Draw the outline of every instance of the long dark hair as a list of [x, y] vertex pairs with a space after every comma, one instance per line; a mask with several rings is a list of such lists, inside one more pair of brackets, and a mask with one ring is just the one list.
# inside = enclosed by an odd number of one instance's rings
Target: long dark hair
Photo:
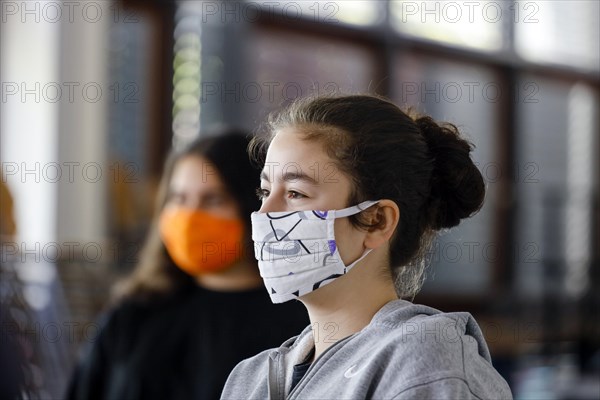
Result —
[[[256, 194], [259, 172], [250, 162], [246, 151], [251, 138], [244, 132], [226, 127], [210, 131], [208, 137], [195, 140], [180, 150], [171, 152], [167, 159], [157, 194], [153, 219], [139, 262], [132, 273], [128, 277], [117, 283], [113, 291], [113, 302], [131, 298], [146, 300], [170, 294], [194, 286], [195, 282], [193, 278], [179, 269], [169, 255], [160, 237], [158, 226], [158, 219], [168, 199], [169, 186], [175, 167], [180, 160], [189, 156], [198, 156], [206, 159], [213, 164], [227, 189], [238, 205], [245, 224], [246, 234], [245, 244], [248, 249], [252, 247], [250, 235], [251, 229], [250, 214], [259, 209], [260, 204]], [[252, 257], [252, 251], [243, 252], [248, 258]]]

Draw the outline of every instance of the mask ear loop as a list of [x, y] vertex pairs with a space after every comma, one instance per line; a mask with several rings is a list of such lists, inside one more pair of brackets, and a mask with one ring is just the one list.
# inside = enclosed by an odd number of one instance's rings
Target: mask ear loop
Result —
[[346, 272], [350, 270], [352, 268], [358, 263], [364, 259], [373, 249], [371, 249], [367, 248], [360, 257], [349, 265], [347, 266], [345, 266]]
[[331, 212], [328, 214], [332, 216], [332, 219], [337, 218], [341, 218], [350, 216], [361, 212], [378, 203], [380, 200], [375, 201], [369, 200], [370, 201], [365, 201], [357, 205], [338, 210], [333, 210], [336, 212]]
[[[361, 212], [378, 203], [380, 200], [374, 201], [370, 200], [362, 202], [357, 205], [334, 211], [329, 213], [328, 217], [330, 226], [328, 226], [328, 230], [330, 233], [331, 237], [335, 237], [334, 231], [334, 227], [333, 223], [336, 218], [341, 218], [350, 216]], [[345, 271], [346, 273], [348, 271], [367, 256], [373, 249], [365, 249], [362, 255], [348, 266], [344, 265]], [[340, 256], [338, 251], [338, 256]]]

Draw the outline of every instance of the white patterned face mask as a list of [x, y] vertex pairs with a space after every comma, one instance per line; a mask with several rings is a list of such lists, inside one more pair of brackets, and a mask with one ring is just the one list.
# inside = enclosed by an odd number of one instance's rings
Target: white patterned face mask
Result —
[[337, 248], [334, 232], [335, 219], [354, 215], [376, 204], [379, 201], [366, 201], [354, 206], [339, 210], [320, 211], [314, 210], [258, 213], [254, 212], [251, 216], [255, 256], [258, 261], [259, 270], [273, 303], [280, 303], [292, 300], [318, 289], [345, 274], [372, 250], [365, 251], [361, 257], [348, 266], [344, 265]]

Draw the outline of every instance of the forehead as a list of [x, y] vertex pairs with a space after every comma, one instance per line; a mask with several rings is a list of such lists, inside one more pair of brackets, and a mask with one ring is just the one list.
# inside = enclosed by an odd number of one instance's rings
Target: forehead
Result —
[[321, 140], [313, 139], [306, 139], [305, 134], [307, 128], [287, 127], [277, 130], [267, 150], [266, 163], [270, 168], [292, 170], [295, 168], [301, 168], [303, 173], [307, 173], [318, 168], [324, 168], [326, 164], [330, 167], [335, 165], [335, 161], [327, 153]]
[[172, 190], [187, 191], [203, 191], [213, 189], [219, 189], [224, 186], [217, 170], [213, 163], [202, 157], [198, 156], [186, 156], [176, 162], [169, 185]]
[[[340, 198], [340, 203], [333, 202], [321, 205], [325, 207], [338, 208], [345, 206], [346, 198], [352, 190], [353, 181], [346, 173], [341, 170], [335, 159], [328, 155], [324, 141], [320, 138], [307, 138], [305, 134], [307, 128], [303, 127], [303, 129], [293, 128], [282, 129], [277, 131], [269, 147], [264, 167], [261, 176], [273, 185], [280, 182], [295, 185], [308, 191], [310, 187], [319, 187], [319, 192], [312, 192], [311, 196], [326, 198], [330, 200]], [[270, 188], [275, 189], [276, 185]]]

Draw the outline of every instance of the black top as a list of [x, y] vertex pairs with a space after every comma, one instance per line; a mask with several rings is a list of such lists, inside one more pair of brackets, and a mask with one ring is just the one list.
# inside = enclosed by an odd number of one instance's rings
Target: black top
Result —
[[291, 392], [306, 374], [312, 363], [311, 359], [313, 358], [315, 351], [314, 347], [302, 363], [294, 365], [293, 369], [291, 387], [289, 391], [291, 394]]
[[68, 394], [68, 399], [218, 399], [229, 373], [238, 362], [269, 348], [277, 347], [285, 340], [300, 333], [309, 324], [305, 309], [299, 302], [290, 302], [276, 305], [272, 304], [264, 288], [241, 292], [215, 292], [197, 287], [153, 304], [128, 301], [106, 315], [101, 333], [82, 364], [76, 369]]

